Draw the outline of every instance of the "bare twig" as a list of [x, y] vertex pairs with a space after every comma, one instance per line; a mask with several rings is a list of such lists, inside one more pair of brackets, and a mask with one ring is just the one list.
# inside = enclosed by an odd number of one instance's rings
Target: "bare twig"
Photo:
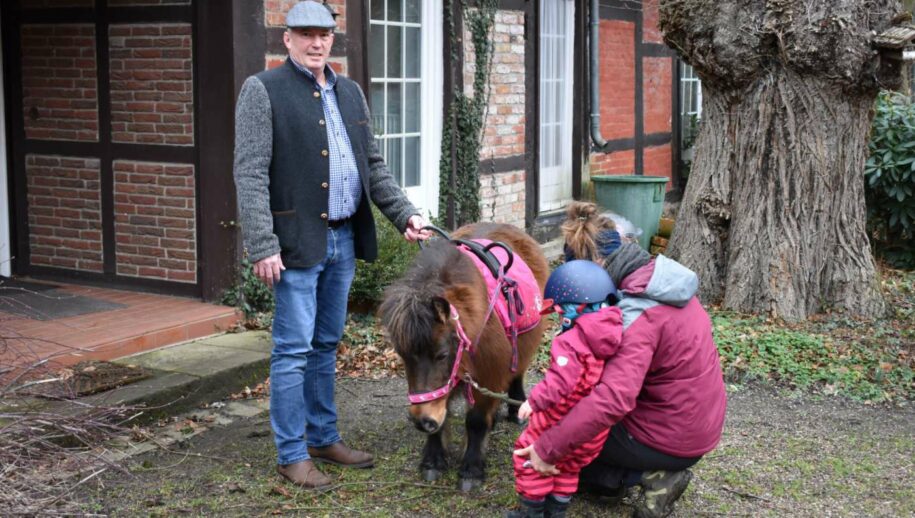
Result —
[[771, 503], [771, 500], [766, 498], [748, 493], [738, 491], [730, 488], [726, 486], [721, 486], [721, 488], [727, 492], [731, 493], [744, 498], [754, 499]]
[[[106, 457], [104, 445], [109, 439], [130, 432], [123, 426], [141, 414], [138, 409], [125, 406], [110, 407], [61, 397], [52, 406], [36, 404], [25, 390], [65, 378], [66, 374], [54, 372], [56, 358], [84, 350], [49, 340], [24, 336], [5, 328], [0, 320], [0, 350], [4, 365], [0, 372], [0, 515], [89, 515], [81, 510], [75, 494], [78, 489], [107, 471], [114, 470], [127, 473], [122, 467]], [[38, 355], [38, 344], [52, 344], [58, 352], [48, 355]]]

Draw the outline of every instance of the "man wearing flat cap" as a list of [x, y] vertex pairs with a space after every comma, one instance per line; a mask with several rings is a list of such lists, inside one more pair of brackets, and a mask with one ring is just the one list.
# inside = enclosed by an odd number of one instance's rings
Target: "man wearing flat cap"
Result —
[[334, 392], [336, 350], [344, 329], [348, 296], [357, 258], [373, 261], [378, 253], [371, 202], [411, 241], [428, 237], [424, 221], [390, 174], [376, 144], [364, 95], [357, 83], [335, 73], [327, 63], [333, 42], [336, 24], [329, 8], [315, 1], [301, 1], [287, 13], [284, 42], [290, 56], [282, 66], [248, 77], [241, 90], [236, 106], [235, 178], [244, 245], [257, 277], [275, 290], [276, 303], [270, 375], [271, 386], [270, 415], [278, 456], [278, 472], [292, 483], [309, 488], [328, 487], [332, 481], [314, 465], [321, 462], [360, 468], [373, 466], [373, 455], [345, 446], [338, 432]]

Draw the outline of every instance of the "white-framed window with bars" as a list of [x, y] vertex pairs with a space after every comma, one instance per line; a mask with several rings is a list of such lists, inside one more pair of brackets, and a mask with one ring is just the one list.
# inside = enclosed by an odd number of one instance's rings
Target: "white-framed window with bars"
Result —
[[434, 215], [437, 211], [438, 159], [440, 152], [443, 71], [442, 64], [442, 0], [369, 0], [370, 25], [367, 46], [369, 78], [369, 99], [372, 111], [373, 130], [390, 171], [414, 204], [426, 213]]
[[544, 212], [564, 207], [572, 198], [572, 136], [573, 64], [574, 18], [574, 2], [570, 0], [545, 0], [540, 2], [540, 49], [539, 106], [540, 128], [539, 187], [539, 211]]

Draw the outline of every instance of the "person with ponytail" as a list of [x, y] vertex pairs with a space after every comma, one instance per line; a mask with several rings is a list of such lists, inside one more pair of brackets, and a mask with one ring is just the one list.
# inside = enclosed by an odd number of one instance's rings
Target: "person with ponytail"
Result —
[[564, 239], [564, 253], [566, 262], [576, 259], [592, 260], [600, 263], [611, 247], [619, 246], [619, 238], [614, 221], [602, 215], [599, 211], [599, 207], [594, 203], [575, 201], [570, 204], [566, 212], [566, 220], [560, 228]]
[[597, 384], [557, 423], [545, 430], [530, 447], [529, 459], [534, 470], [542, 474], [552, 473], [555, 464], [599, 433], [610, 430], [599, 455], [580, 471], [579, 491], [599, 495], [606, 503], [621, 502], [627, 487], [641, 485], [642, 495], [636, 502], [633, 517], [667, 517], [693, 477], [688, 469], [719, 444], [726, 410], [726, 396], [718, 353], [713, 338], [710, 318], [696, 297], [699, 280], [695, 272], [660, 254], [654, 259], [636, 243], [621, 239], [616, 226], [591, 203], [573, 202], [567, 210], [568, 219], [562, 227], [567, 260], [587, 259], [602, 265], [617, 288], [624, 333], [616, 353], [607, 359]]

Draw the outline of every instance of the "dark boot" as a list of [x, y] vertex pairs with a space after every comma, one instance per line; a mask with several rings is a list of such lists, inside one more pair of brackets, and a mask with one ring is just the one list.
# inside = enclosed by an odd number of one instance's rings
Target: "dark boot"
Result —
[[544, 517], [549, 518], [566, 518], [566, 514], [571, 500], [569, 497], [565, 497], [565, 501], [562, 501], [551, 495], [547, 497]]
[[544, 518], [544, 516], [546, 501], [534, 501], [523, 498], [520, 498], [521, 505], [521, 509], [507, 512], [504, 518]]
[[626, 495], [626, 488], [621, 486], [612, 488], [592, 483], [580, 482], [577, 494], [594, 500], [602, 506], [611, 507], [621, 504], [623, 499]]
[[638, 500], [633, 517], [638, 518], [660, 518], [668, 516], [673, 511], [673, 505], [680, 497], [688, 486], [692, 476], [691, 472], [687, 470], [679, 471], [666, 471], [660, 470], [645, 472], [642, 477], [640, 484], [643, 489], [643, 496]]

